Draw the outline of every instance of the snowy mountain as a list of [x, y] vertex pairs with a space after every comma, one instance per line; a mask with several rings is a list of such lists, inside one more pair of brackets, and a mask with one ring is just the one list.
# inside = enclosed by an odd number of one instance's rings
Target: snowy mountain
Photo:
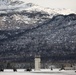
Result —
[[[1, 0], [0, 3], [0, 60], [10, 60], [17, 61], [22, 60], [22, 61], [27, 59], [31, 57], [34, 57], [34, 55], [39, 54], [43, 57], [48, 58], [46, 57], [50, 57], [47, 59], [52, 60], [54, 57], [55, 59], [56, 60], [76, 60], [76, 42], [76, 14], [73, 12], [69, 10], [65, 9], [56, 9], [44, 8], [34, 4], [30, 3], [25, 4], [24, 2], [16, 0], [10, 0], [10, 2], [7, 1], [9, 0]], [[2, 1], [4, 2], [1, 2]]]
[[[27, 24], [32, 24], [30, 27], [33, 26], [37, 26], [39, 24], [40, 24], [49, 19], [49, 18], [53, 18], [52, 17], [60, 14], [65, 15], [69, 14], [74, 13], [74, 12], [68, 9], [56, 9], [44, 8], [39, 6], [32, 3], [29, 3], [25, 4], [24, 2], [17, 0], [1, 0], [0, 3], [0, 13], [1, 17], [2, 15], [6, 15], [0, 18], [1, 19], [0, 23], [1, 22], [0, 28], [1, 26], [0, 30], [3, 29], [12, 29], [10, 28], [15, 29], [25, 28], [25, 25], [22, 27], [21, 24], [22, 23], [26, 24], [28, 26], [26, 27], [27, 29], [29, 25]], [[14, 25], [15, 26], [12, 25], [13, 23]], [[33, 25], [35, 24], [37, 25]], [[6, 22], [8, 23], [5, 23]]]
[[8, 13], [12, 11], [12, 12], [16, 12], [29, 11], [27, 12], [36, 11], [42, 11], [46, 12], [50, 14], [64, 14], [67, 15], [65, 14], [75, 13], [69, 9], [64, 9], [66, 8], [60, 9], [56, 9], [44, 8], [39, 6], [32, 3], [30, 3], [24, 4], [26, 3], [18, 0], [0, 0], [0, 13]]

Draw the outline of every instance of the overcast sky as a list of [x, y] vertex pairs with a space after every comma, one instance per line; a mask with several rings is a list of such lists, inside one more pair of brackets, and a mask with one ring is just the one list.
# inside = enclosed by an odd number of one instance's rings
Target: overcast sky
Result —
[[66, 8], [70, 9], [74, 11], [76, 11], [76, 0], [21, 0], [24, 1], [27, 3], [30, 3], [28, 2], [33, 3], [34, 3], [44, 7], [57, 8]]

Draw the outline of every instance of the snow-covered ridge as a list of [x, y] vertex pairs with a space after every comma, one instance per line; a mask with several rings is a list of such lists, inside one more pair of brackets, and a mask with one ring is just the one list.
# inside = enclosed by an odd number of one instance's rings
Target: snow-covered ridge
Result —
[[48, 13], [49, 14], [61, 14], [66, 15], [71, 13], [75, 13], [69, 9], [56, 9], [46, 8], [36, 5], [32, 3], [27, 3], [26, 5], [26, 3], [19, 0], [0, 0], [0, 13], [4, 13], [13, 12], [20, 12], [25, 10], [29, 12], [34, 11], [43, 11]]

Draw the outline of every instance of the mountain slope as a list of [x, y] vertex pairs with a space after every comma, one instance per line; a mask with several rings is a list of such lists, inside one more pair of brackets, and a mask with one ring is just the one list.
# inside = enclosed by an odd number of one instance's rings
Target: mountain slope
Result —
[[[55, 10], [56, 9], [46, 9], [34, 4], [30, 3], [26, 4], [23, 2], [16, 1], [14, 2], [10, 2], [8, 5], [8, 9], [6, 8], [0, 8], [0, 61], [4, 60], [17, 61], [26, 61], [26, 59], [31, 58], [32, 58], [37, 54], [42, 56], [40, 57], [48, 58], [50, 60], [76, 60], [76, 14], [70, 14], [74, 12], [72, 12], [65, 9], [63, 9], [59, 11], [59, 9]], [[67, 15], [63, 15], [67, 13], [62, 12], [64, 11], [64, 10], [68, 12]]]
[[[66, 55], [66, 58], [63, 58], [68, 60], [71, 59], [75, 60], [76, 50], [75, 51], [76, 47], [76, 41], [75, 43], [76, 39], [76, 35], [75, 37], [76, 33], [75, 31], [76, 29], [76, 15], [69, 15], [65, 16], [63, 15], [59, 15], [57, 16], [56, 16], [51, 19], [50, 19], [46, 22], [45, 22], [42, 24], [32, 28], [31, 30], [31, 28], [27, 29], [10, 30], [0, 30], [0, 58], [3, 59], [7, 58], [8, 60], [10, 57], [11, 61], [14, 58], [19, 58], [23, 59], [22, 58], [24, 59], [25, 55], [27, 57], [32, 57], [36, 54], [40, 54], [43, 57], [51, 57], [51, 58], [56, 56], [56, 58], [60, 59], [60, 56], [65, 57]], [[69, 57], [72, 56], [71, 58]]]

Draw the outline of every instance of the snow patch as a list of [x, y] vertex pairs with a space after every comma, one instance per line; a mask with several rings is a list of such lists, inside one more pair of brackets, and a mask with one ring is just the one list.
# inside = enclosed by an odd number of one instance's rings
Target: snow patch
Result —
[[21, 28], [17, 26], [16, 29], [20, 29]]

